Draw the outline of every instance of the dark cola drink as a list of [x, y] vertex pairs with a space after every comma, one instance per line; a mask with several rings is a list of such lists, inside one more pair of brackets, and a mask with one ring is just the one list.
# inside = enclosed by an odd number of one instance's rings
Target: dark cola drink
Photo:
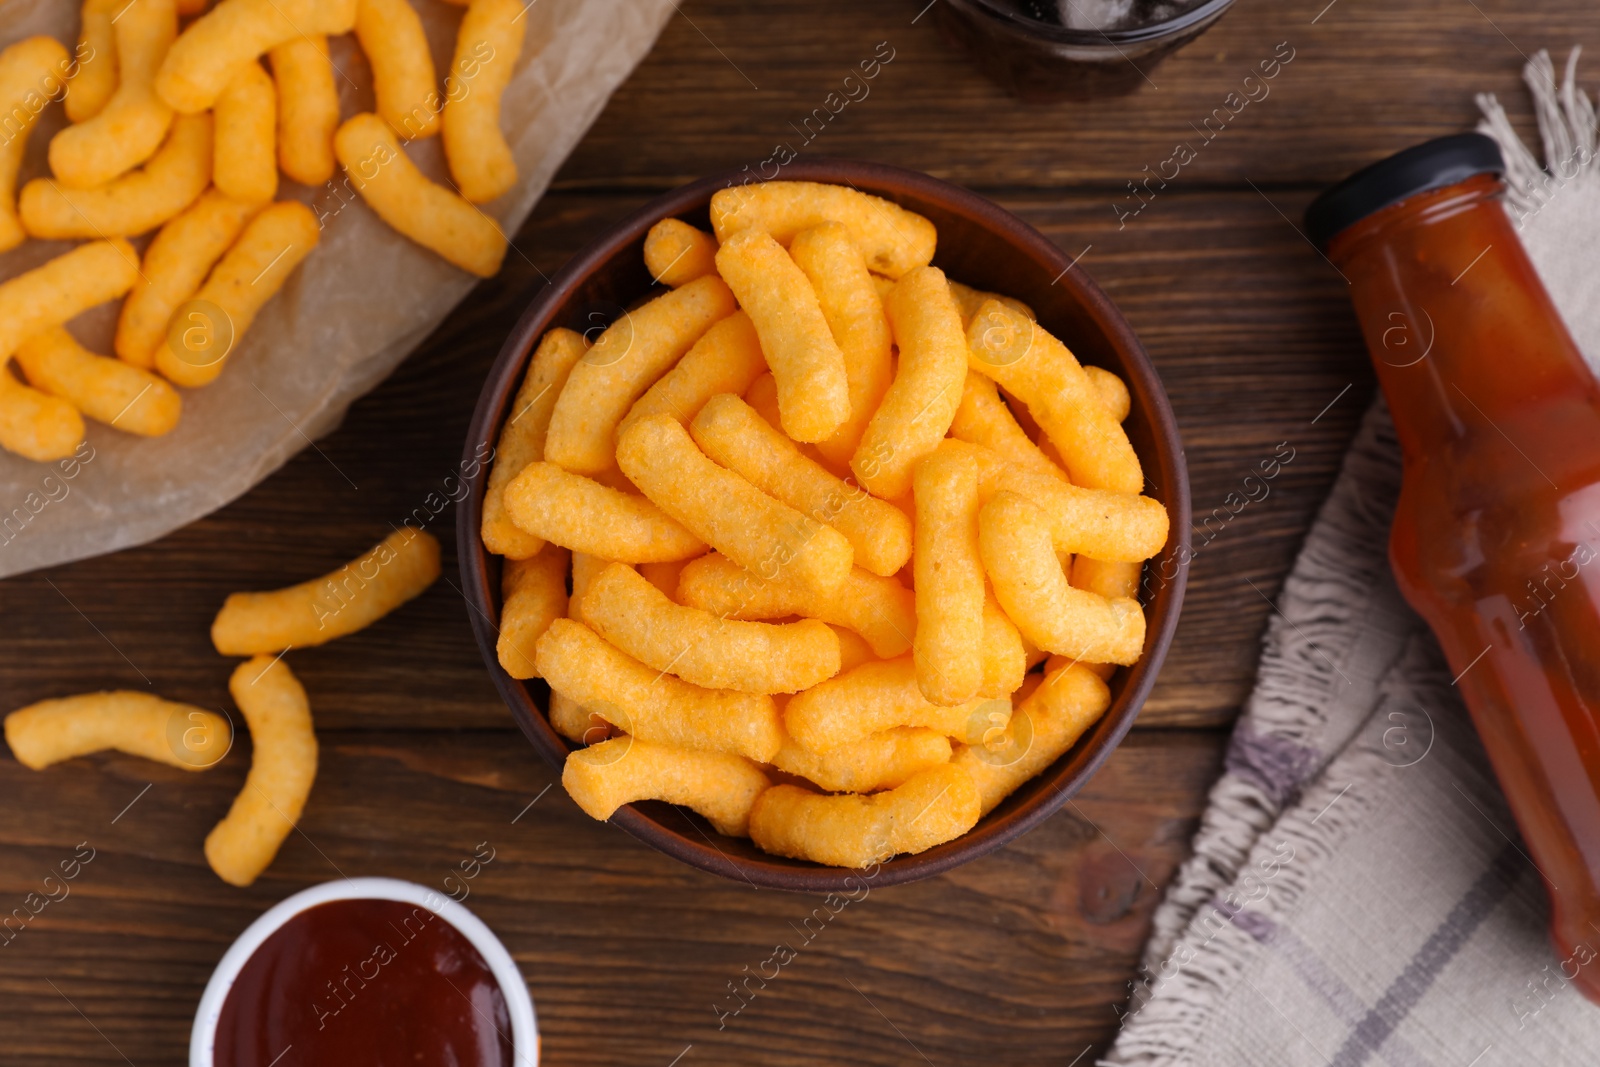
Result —
[[1017, 97], [1027, 101], [1092, 98], [1130, 93], [1155, 85], [1150, 72], [1167, 55], [1196, 38], [1226, 13], [1234, 0], [944, 0], [929, 7], [951, 42], [967, 50], [985, 73]]
[[1203, 0], [998, 0], [996, 6], [1009, 9], [1024, 18], [1071, 29], [1110, 31], [1133, 30], [1169, 21], [1200, 6]]

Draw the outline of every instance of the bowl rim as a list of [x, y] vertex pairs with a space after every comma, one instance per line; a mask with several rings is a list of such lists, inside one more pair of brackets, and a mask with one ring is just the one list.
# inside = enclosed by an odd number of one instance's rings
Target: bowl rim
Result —
[[507, 948], [487, 925], [463, 905], [447, 895], [414, 882], [385, 877], [360, 877], [323, 882], [295, 893], [268, 909], [240, 933], [215, 967], [200, 1000], [192, 1026], [189, 1054], [189, 1067], [214, 1067], [214, 1040], [223, 1007], [243, 966], [262, 944], [293, 917], [320, 904], [343, 900], [371, 899], [409, 903], [432, 911], [466, 937], [488, 964], [506, 998], [511, 1023], [514, 1067], [539, 1067], [540, 1045], [535, 1009], [526, 982]]
[[1115, 49], [1118, 45], [1159, 41], [1179, 34], [1218, 16], [1237, 0], [1205, 0], [1194, 8], [1168, 19], [1118, 30], [1077, 29], [1033, 19], [1002, 7], [994, 0], [966, 0], [967, 5], [978, 10], [985, 16], [1008, 27], [1016, 33], [1064, 45]]
[[[1087, 741], [1074, 773], [1037, 791], [998, 820], [992, 811], [962, 837], [920, 854], [896, 857], [870, 869], [877, 887], [901, 884], [943, 873], [1009, 843], [1051, 816], [1092, 777], [1126, 735], [1155, 682], [1181, 614], [1190, 554], [1190, 492], [1185, 457], [1176, 419], [1154, 365], [1127, 320], [1081, 266], [1035, 228], [985, 197], [921, 172], [875, 162], [818, 156], [787, 163], [773, 179], [844, 184], [895, 201], [897, 189], [973, 219], [1019, 250], [1060, 273], [1053, 275], [1123, 358], [1133, 406], [1149, 420], [1155, 442], [1153, 463], [1161, 468], [1171, 531], [1163, 554], [1179, 561], [1175, 573], [1163, 582], [1169, 608], [1148, 631], [1145, 652], [1105, 715], [1112, 725], [1083, 739], [1036, 778], [1064, 774], [1056, 765], [1075, 756]], [[607, 228], [576, 252], [534, 297], [503, 344], [480, 393], [463, 447], [462, 469], [468, 489], [457, 510], [458, 557], [469, 619], [492, 681], [525, 735], [557, 773], [573, 746], [556, 734], [523, 682], [510, 677], [498, 661], [488, 554], [480, 538], [483, 496], [489, 468], [485, 450], [497, 443], [501, 420], [536, 344], [569, 294], [614, 257], [635, 245], [657, 220], [702, 210], [717, 189], [761, 180], [746, 167], [710, 174], [655, 198]], [[630, 804], [619, 808], [608, 821], [651, 847], [699, 869], [762, 888], [825, 893], [845, 888], [863, 873], [852, 869], [727, 855], [699, 825], [677, 809], [701, 840], [665, 827]]]

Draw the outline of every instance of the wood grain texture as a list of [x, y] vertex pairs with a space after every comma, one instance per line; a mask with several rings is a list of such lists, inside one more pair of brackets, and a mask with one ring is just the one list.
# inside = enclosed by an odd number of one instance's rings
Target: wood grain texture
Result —
[[[0, 1056], [6, 1063], [53, 1062], [178, 1062], [197, 1000], [218, 956], [257, 914], [292, 891], [339, 875], [404, 877], [458, 895], [505, 940], [531, 984], [551, 1064], [666, 1063], [691, 1043], [698, 1062], [901, 1064], [914, 1057], [895, 1025], [935, 1062], [1036, 1062], [1040, 1048], [1076, 1049], [1105, 1039], [1163, 883], [1184, 855], [1205, 787], [1217, 772], [1222, 738], [1211, 732], [1147, 732], [1124, 744], [1075, 804], [1012, 847], [927, 883], [859, 893], [849, 903], [767, 891], [701, 875], [582, 815], [543, 766], [506, 755], [527, 751], [519, 735], [496, 731], [449, 733], [323, 731], [321, 772], [301, 827], [255, 887], [232, 890], [206, 869], [198, 845], [243, 781], [247, 752], [235, 751], [212, 773], [193, 775], [114, 754], [75, 760], [38, 774], [0, 762], [0, 796], [33, 818], [8, 826], [0, 900], [17, 903], [85, 840], [96, 850], [63, 899], [46, 906], [0, 953]], [[781, 941], [799, 954], [739, 1011], [726, 983], [760, 971]], [[470, 881], [457, 869], [484, 841], [494, 856]]]
[[[11, 911], [80, 840], [98, 850], [63, 901], [47, 906], [0, 954], [0, 1063], [181, 1063], [199, 990], [231, 939], [278, 898], [337, 874], [386, 874], [437, 886], [483, 840], [496, 850], [467, 901], [510, 944], [534, 992], [551, 1064], [922, 1063], [1088, 1062], [1109, 1044], [1158, 892], [1184, 857], [1238, 705], [1248, 696], [1264, 620], [1374, 388], [1341, 281], [1291, 224], [1318, 188], [1381, 154], [1473, 122], [1472, 93], [1493, 89], [1526, 127], [1520, 52], [1600, 44], [1600, 9], [1579, 0], [1336, 0], [1243, 0], [1206, 37], [1149, 73], [1156, 85], [1124, 100], [1019, 107], [979, 76], [918, 1], [896, 2], [694, 0], [669, 22], [656, 49], [616, 95], [516, 239], [501, 276], [482, 284], [389, 380], [352, 408], [343, 425], [236, 503], [149, 546], [0, 583], [0, 710], [83, 689], [124, 686], [224, 709], [229, 662], [211, 651], [208, 624], [227, 592], [295, 583], [347, 561], [412, 514], [445, 543], [445, 580], [370, 631], [289, 657], [310, 693], [325, 757], [302, 827], [256, 887], [231, 890], [206, 869], [199, 845], [244, 778], [245, 746], [211, 774], [194, 775], [109, 754], [34, 773], [0, 758], [0, 914]], [[522, 307], [575, 249], [653, 194], [714, 169], [757, 164], [883, 40], [895, 51], [864, 99], [849, 105], [802, 151], [869, 158], [925, 170], [980, 190], [1041, 228], [1098, 280], [1125, 311], [1159, 365], [1184, 434], [1193, 489], [1197, 554], [1178, 638], [1137, 729], [1075, 803], [1013, 845], [947, 875], [852, 902], [803, 946], [805, 921], [821, 900], [759, 891], [688, 870], [581, 816], [557, 787], [512, 821], [556, 776], [535, 758], [486, 680], [456, 585], [452, 506], [441, 506], [481, 380]], [[1296, 50], [1265, 100], [1250, 105], [1133, 218], [1126, 183], [1167, 157], [1280, 41]], [[781, 940], [800, 955], [719, 1030], [716, 1006], [732, 1008], [727, 984], [759, 970]], [[1284, 447], [1293, 451], [1263, 499], [1230, 512], [1229, 494]]]
[[[862, 4], [841, 0], [779, 6], [706, 0], [671, 21], [650, 58], [624, 86], [558, 177], [564, 185], [672, 186], [714, 169], [760, 164], [780, 142], [807, 152], [865, 157], [919, 169], [971, 187], [1099, 185], [1117, 189], [1169, 156], [1177, 139], [1196, 140], [1195, 129], [1284, 41], [1295, 53], [1263, 100], [1248, 105], [1181, 175], [1185, 185], [1326, 184], [1383, 155], [1475, 123], [1474, 93], [1492, 91], [1520, 106], [1523, 57], [1547, 47], [1562, 60], [1571, 44], [1600, 47], [1600, 10], [1579, 0], [1398, 0], [1240, 0], [1206, 35], [1148, 72], [1152, 84], [1123, 99], [1020, 106], [976, 73], [958, 44], [946, 39], [927, 0]], [[848, 104], [807, 144], [801, 124], [881, 42], [894, 51], [863, 99]]]

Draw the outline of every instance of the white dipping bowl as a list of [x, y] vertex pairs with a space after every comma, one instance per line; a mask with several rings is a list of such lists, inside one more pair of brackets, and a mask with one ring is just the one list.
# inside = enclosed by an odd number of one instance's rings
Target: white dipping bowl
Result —
[[190, 1067], [214, 1067], [214, 1047], [216, 1032], [223, 1006], [243, 966], [256, 950], [292, 917], [317, 905], [339, 900], [370, 899], [403, 902], [432, 911], [461, 933], [483, 957], [499, 985], [509, 1008], [514, 1067], [539, 1067], [539, 1040], [534, 1007], [525, 982], [510, 953], [492, 931], [465, 907], [438, 891], [412, 882], [380, 877], [369, 877], [331, 881], [317, 885], [290, 896], [264, 913], [238, 937], [216, 967], [201, 998], [192, 1029], [189, 1059]]

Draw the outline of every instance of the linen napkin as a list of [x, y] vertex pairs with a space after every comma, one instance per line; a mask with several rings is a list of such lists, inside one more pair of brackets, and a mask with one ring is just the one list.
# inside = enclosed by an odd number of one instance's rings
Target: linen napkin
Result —
[[[1102, 1063], [1146, 1067], [1359, 1067], [1482, 1067], [1600, 1064], [1600, 1013], [1568, 981], [1579, 966], [1600, 966], [1600, 928], [1578, 958], [1558, 959], [1547, 938], [1548, 904], [1440, 651], [1425, 625], [1404, 605], [1391, 576], [1385, 547], [1400, 483], [1400, 456], [1389, 415], [1380, 401], [1368, 412], [1270, 619], [1256, 687], [1238, 723], [1194, 846], [1159, 909], [1117, 1041]], [[1506, 204], [1541, 275], [1592, 366], [1600, 355], [1600, 177], [1595, 106], [1576, 85], [1576, 48], [1558, 85], [1548, 53], [1536, 55], [1523, 72], [1538, 112], [1544, 166], [1522, 142], [1493, 95], [1480, 96], [1481, 130], [1499, 140], [1508, 164]]]

